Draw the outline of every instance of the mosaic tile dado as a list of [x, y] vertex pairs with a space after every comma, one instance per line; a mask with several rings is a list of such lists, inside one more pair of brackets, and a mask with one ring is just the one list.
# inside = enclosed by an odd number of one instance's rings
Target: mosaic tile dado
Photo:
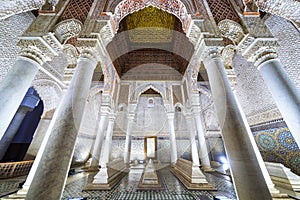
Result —
[[300, 176], [300, 150], [288, 128], [284, 122], [280, 121], [281, 122], [269, 123], [265, 125], [260, 125], [253, 128], [252, 129], [255, 140], [262, 155], [264, 161], [273, 162], [278, 162], [284, 164], [286, 167], [291, 168], [292, 171]]

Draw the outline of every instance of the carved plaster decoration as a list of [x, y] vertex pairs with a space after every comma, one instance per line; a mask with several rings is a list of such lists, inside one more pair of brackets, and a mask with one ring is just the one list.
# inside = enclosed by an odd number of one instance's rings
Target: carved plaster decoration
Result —
[[59, 40], [62, 44], [65, 44], [68, 40], [69, 39], [73, 37], [78, 36], [82, 29], [83, 24], [78, 20], [74, 19], [68, 19], [61, 22], [56, 25], [54, 31], [55, 29], [55, 34]]
[[109, 22], [108, 21], [107, 25], [106, 25], [102, 28], [100, 32], [100, 36], [105, 47], [107, 46], [109, 42], [111, 42], [114, 36], [114, 35], [113, 31]]
[[260, 113], [258, 113], [254, 115], [247, 116], [247, 120], [250, 126], [251, 126], [267, 122], [274, 120], [282, 119], [282, 116], [278, 108], [273, 108], [275, 109], [268, 110], [264, 112]]
[[[46, 1], [44, 0], [3, 0], [5, 1], [1, 1], [0, 8], [0, 20], [3, 19], [5, 19], [13, 15], [21, 13], [39, 9], [44, 5]], [[53, 6], [55, 6], [58, 2], [58, 0], [48, 0], [48, 3]]]
[[276, 38], [255, 38], [249, 35], [247, 35], [243, 40], [237, 47], [237, 53], [245, 57], [248, 61], [253, 62], [256, 67], [260, 65], [262, 63], [268, 60], [274, 59], [278, 57], [276, 50], [277, 49], [279, 45]]
[[160, 83], [142, 83], [138, 85], [135, 89], [134, 96], [134, 98], [137, 102], [138, 97], [143, 93], [149, 89], [153, 89], [154, 90], [160, 94], [162, 96], [163, 100], [166, 100], [166, 87], [161, 85]]
[[232, 61], [235, 51], [235, 46], [231, 45], [227, 45], [222, 51], [221, 55], [222, 55], [223, 62], [225, 66], [225, 68], [230, 69], [232, 68]]
[[70, 44], [66, 44], [64, 45], [63, 46], [63, 51], [65, 54], [67, 58], [68, 65], [64, 70], [64, 75], [63, 80], [66, 85], [69, 85], [74, 74], [76, 65], [77, 65], [77, 61], [79, 56], [79, 54], [74, 46]]
[[40, 37], [20, 37], [20, 41], [18, 43], [19, 48], [20, 47], [21, 51], [19, 55], [30, 58], [37, 62], [41, 65], [47, 61], [51, 61], [55, 55], [56, 56], [57, 56], [62, 47], [60, 43], [58, 41], [54, 36], [53, 34], [49, 33], [47, 35]]
[[239, 44], [239, 42], [243, 39], [245, 35], [241, 26], [241, 25], [234, 21], [227, 19], [221, 20], [218, 24], [219, 29], [223, 37], [230, 39], [235, 45]]
[[294, 21], [300, 23], [300, 9], [299, 11], [300, 6], [300, 2], [296, 0], [255, 0], [256, 2], [256, 4], [260, 10], [276, 15], [280, 16], [289, 20]]
[[76, 47], [72, 46], [74, 45], [68, 44], [64, 44], [63, 47], [63, 52], [66, 54], [69, 66], [70, 65], [76, 65], [77, 63], [77, 62], [79, 55], [77, 51]]
[[36, 90], [43, 101], [44, 103], [44, 113], [45, 113], [54, 109], [57, 107], [60, 101], [63, 94], [63, 89], [59, 84], [54, 81], [47, 79], [37, 79], [39, 80], [34, 80], [32, 84], [33, 86]]
[[197, 49], [198, 45], [202, 35], [201, 30], [194, 22], [193, 20], [190, 27], [190, 29], [187, 34], [187, 36], [192, 44], [193, 44], [195, 49]]
[[114, 13], [111, 17], [111, 21], [114, 32], [116, 33], [118, 29], [119, 23], [123, 18], [132, 13], [136, 11], [138, 11], [146, 7], [151, 6], [161, 9], [176, 16], [181, 21], [183, 28], [183, 29], [185, 33], [188, 29], [191, 21], [191, 17], [188, 13], [186, 8], [184, 4], [179, 0], [171, 0], [167, 1], [163, 0], [123, 0], [117, 5]]
[[38, 9], [44, 4], [45, 0], [13, 0], [9, 1], [1, 1], [0, 8], [0, 20], [3, 19], [10, 17], [10, 16], [24, 12], [25, 12]]

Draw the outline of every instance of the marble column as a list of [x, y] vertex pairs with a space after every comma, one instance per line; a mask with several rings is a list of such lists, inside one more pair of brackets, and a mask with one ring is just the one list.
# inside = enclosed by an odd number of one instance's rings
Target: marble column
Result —
[[294, 83], [293, 83], [284, 69], [281, 63], [278, 59], [271, 59], [266, 61], [265, 61], [258, 65], [258, 69], [260, 72], [268, 88], [271, 93], [274, 100], [282, 116], [293, 136], [295, 140], [300, 148], [300, 132], [299, 134], [300, 126], [300, 93], [298, 89]]
[[203, 121], [201, 119], [201, 113], [199, 112], [195, 112], [193, 113], [196, 124], [197, 132], [198, 139], [200, 152], [199, 154], [200, 157], [202, 170], [207, 171], [211, 171], [212, 169], [210, 163], [206, 141], [204, 134], [205, 129], [204, 129], [203, 125]]
[[261, 199], [268, 200], [272, 199], [258, 162], [256, 155], [247, 132], [247, 124], [244, 123], [243, 119], [226, 74], [221, 58], [217, 49], [211, 48], [213, 49], [207, 49], [208, 53], [204, 57], [204, 65], [207, 71], [212, 94], [218, 117], [227, 155], [228, 156], [235, 189], [238, 199], [243, 200]]
[[[251, 144], [252, 144], [254, 150], [260, 167], [266, 183], [268, 187], [271, 194], [278, 194], [280, 193], [278, 189], [275, 188], [275, 184], [273, 183], [269, 174], [267, 170], [267, 168], [264, 162], [260, 152], [256, 143], [253, 135], [251, 130], [249, 126], [247, 126], [247, 132], [249, 136]], [[239, 109], [241, 113], [242, 117], [244, 123], [247, 124], [247, 119], [245, 113], [244, 113], [236, 95], [235, 91], [233, 91]]]
[[115, 116], [114, 114], [110, 114], [109, 117], [107, 131], [105, 141], [104, 148], [102, 156], [102, 159], [100, 159], [100, 163], [101, 169], [105, 167], [106, 167], [107, 163], [110, 161], [111, 149], [112, 142], [113, 130], [115, 120]]
[[197, 146], [195, 136], [196, 136], [195, 131], [195, 127], [194, 120], [191, 113], [187, 113], [185, 117], [186, 118], [187, 128], [189, 133], [190, 139], [190, 143], [191, 153], [192, 161], [194, 166], [200, 166], [198, 150], [197, 151]]
[[41, 67], [40, 63], [39, 63], [32, 59], [23, 56], [19, 56], [16, 60], [15, 64], [5, 77], [0, 84], [0, 106], [1, 104], [0, 111], [0, 140], [3, 136], [8, 127], [24, 97], [34, 78], [37, 73], [39, 68]]
[[0, 160], [2, 160], [7, 150], [19, 128], [25, 117], [28, 112], [32, 111], [32, 108], [24, 106], [20, 106], [8, 127], [5, 133], [0, 142]]
[[77, 66], [69, 87], [56, 110], [56, 116], [50, 131], [49, 129], [50, 134], [33, 179], [26, 196], [27, 200], [51, 199], [56, 200], [61, 198], [70, 165], [79, 127], [83, 114], [84, 108], [90, 87], [94, 70], [97, 64], [96, 58], [92, 52], [87, 51], [78, 58]]
[[133, 114], [128, 114], [128, 121], [126, 133], [125, 145], [124, 156], [124, 163], [128, 165], [130, 162], [131, 146], [131, 139], [132, 131], [134, 116]]
[[176, 140], [174, 124], [174, 113], [172, 112], [168, 112], [167, 114], [169, 127], [170, 131], [169, 135], [170, 139], [170, 146], [171, 150], [170, 148], [171, 160], [171, 165], [172, 165], [176, 164], [177, 158], [177, 151]]
[[99, 165], [101, 152], [104, 135], [104, 133], [106, 129], [107, 126], [108, 112], [103, 109], [102, 110], [100, 116], [100, 120], [98, 124], [97, 133], [94, 145], [93, 150], [91, 161], [90, 169], [92, 170], [94, 169], [98, 169]]

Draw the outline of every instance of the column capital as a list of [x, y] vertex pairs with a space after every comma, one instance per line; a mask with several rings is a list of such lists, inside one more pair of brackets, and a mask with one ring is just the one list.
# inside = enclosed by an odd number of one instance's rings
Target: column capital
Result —
[[237, 53], [241, 55], [247, 59], [248, 61], [253, 62], [256, 67], [265, 62], [272, 59], [276, 59], [278, 56], [276, 51], [279, 45], [277, 39], [275, 38], [254, 38], [256, 37], [250, 35], [246, 35], [246, 36], [240, 43], [237, 47]]
[[103, 62], [105, 56], [104, 55], [100, 43], [96, 37], [91, 37], [93, 38], [78, 38], [77, 50], [78, 49], [80, 53], [81, 58], [82, 57], [85, 57], [89, 59], [97, 62], [101, 61]]
[[33, 37], [21, 36], [19, 41], [17, 45], [21, 50], [19, 54], [21, 56], [31, 59], [35, 61], [41, 65], [46, 62], [52, 60], [54, 56], [57, 56], [59, 51], [62, 49], [62, 45], [60, 43], [56, 38], [53, 33], [49, 33], [46, 35], [37, 37]]

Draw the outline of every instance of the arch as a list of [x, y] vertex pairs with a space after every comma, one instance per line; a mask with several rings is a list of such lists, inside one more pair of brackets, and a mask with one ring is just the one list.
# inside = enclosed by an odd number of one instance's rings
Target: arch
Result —
[[155, 7], [162, 10], [174, 15], [175, 16], [181, 21], [183, 30], [186, 33], [191, 23], [191, 16], [187, 11], [186, 6], [179, 0], [171, 0], [167, 1], [155, 0], [123, 0], [116, 6], [114, 14], [111, 17], [111, 21], [112, 27], [115, 33], [117, 32], [119, 25], [120, 21], [128, 15], [132, 13], [140, 10], [146, 7], [151, 6]]
[[33, 81], [32, 85], [33, 87], [37, 92], [44, 103], [44, 114], [49, 111], [55, 109], [58, 105], [60, 101], [61, 97], [63, 93], [63, 88], [56, 82], [51, 80], [45, 79], [39, 79], [34, 81]]
[[137, 100], [139, 96], [140, 97], [142, 93], [146, 92], [148, 89], [152, 89], [161, 95], [162, 98], [165, 99], [164, 90], [163, 88], [158, 85], [155, 85], [155, 86], [153, 84], [149, 84], [145, 85], [139, 86], [142, 87], [136, 90], [138, 92], [135, 92], [139, 95], [136, 96]]

